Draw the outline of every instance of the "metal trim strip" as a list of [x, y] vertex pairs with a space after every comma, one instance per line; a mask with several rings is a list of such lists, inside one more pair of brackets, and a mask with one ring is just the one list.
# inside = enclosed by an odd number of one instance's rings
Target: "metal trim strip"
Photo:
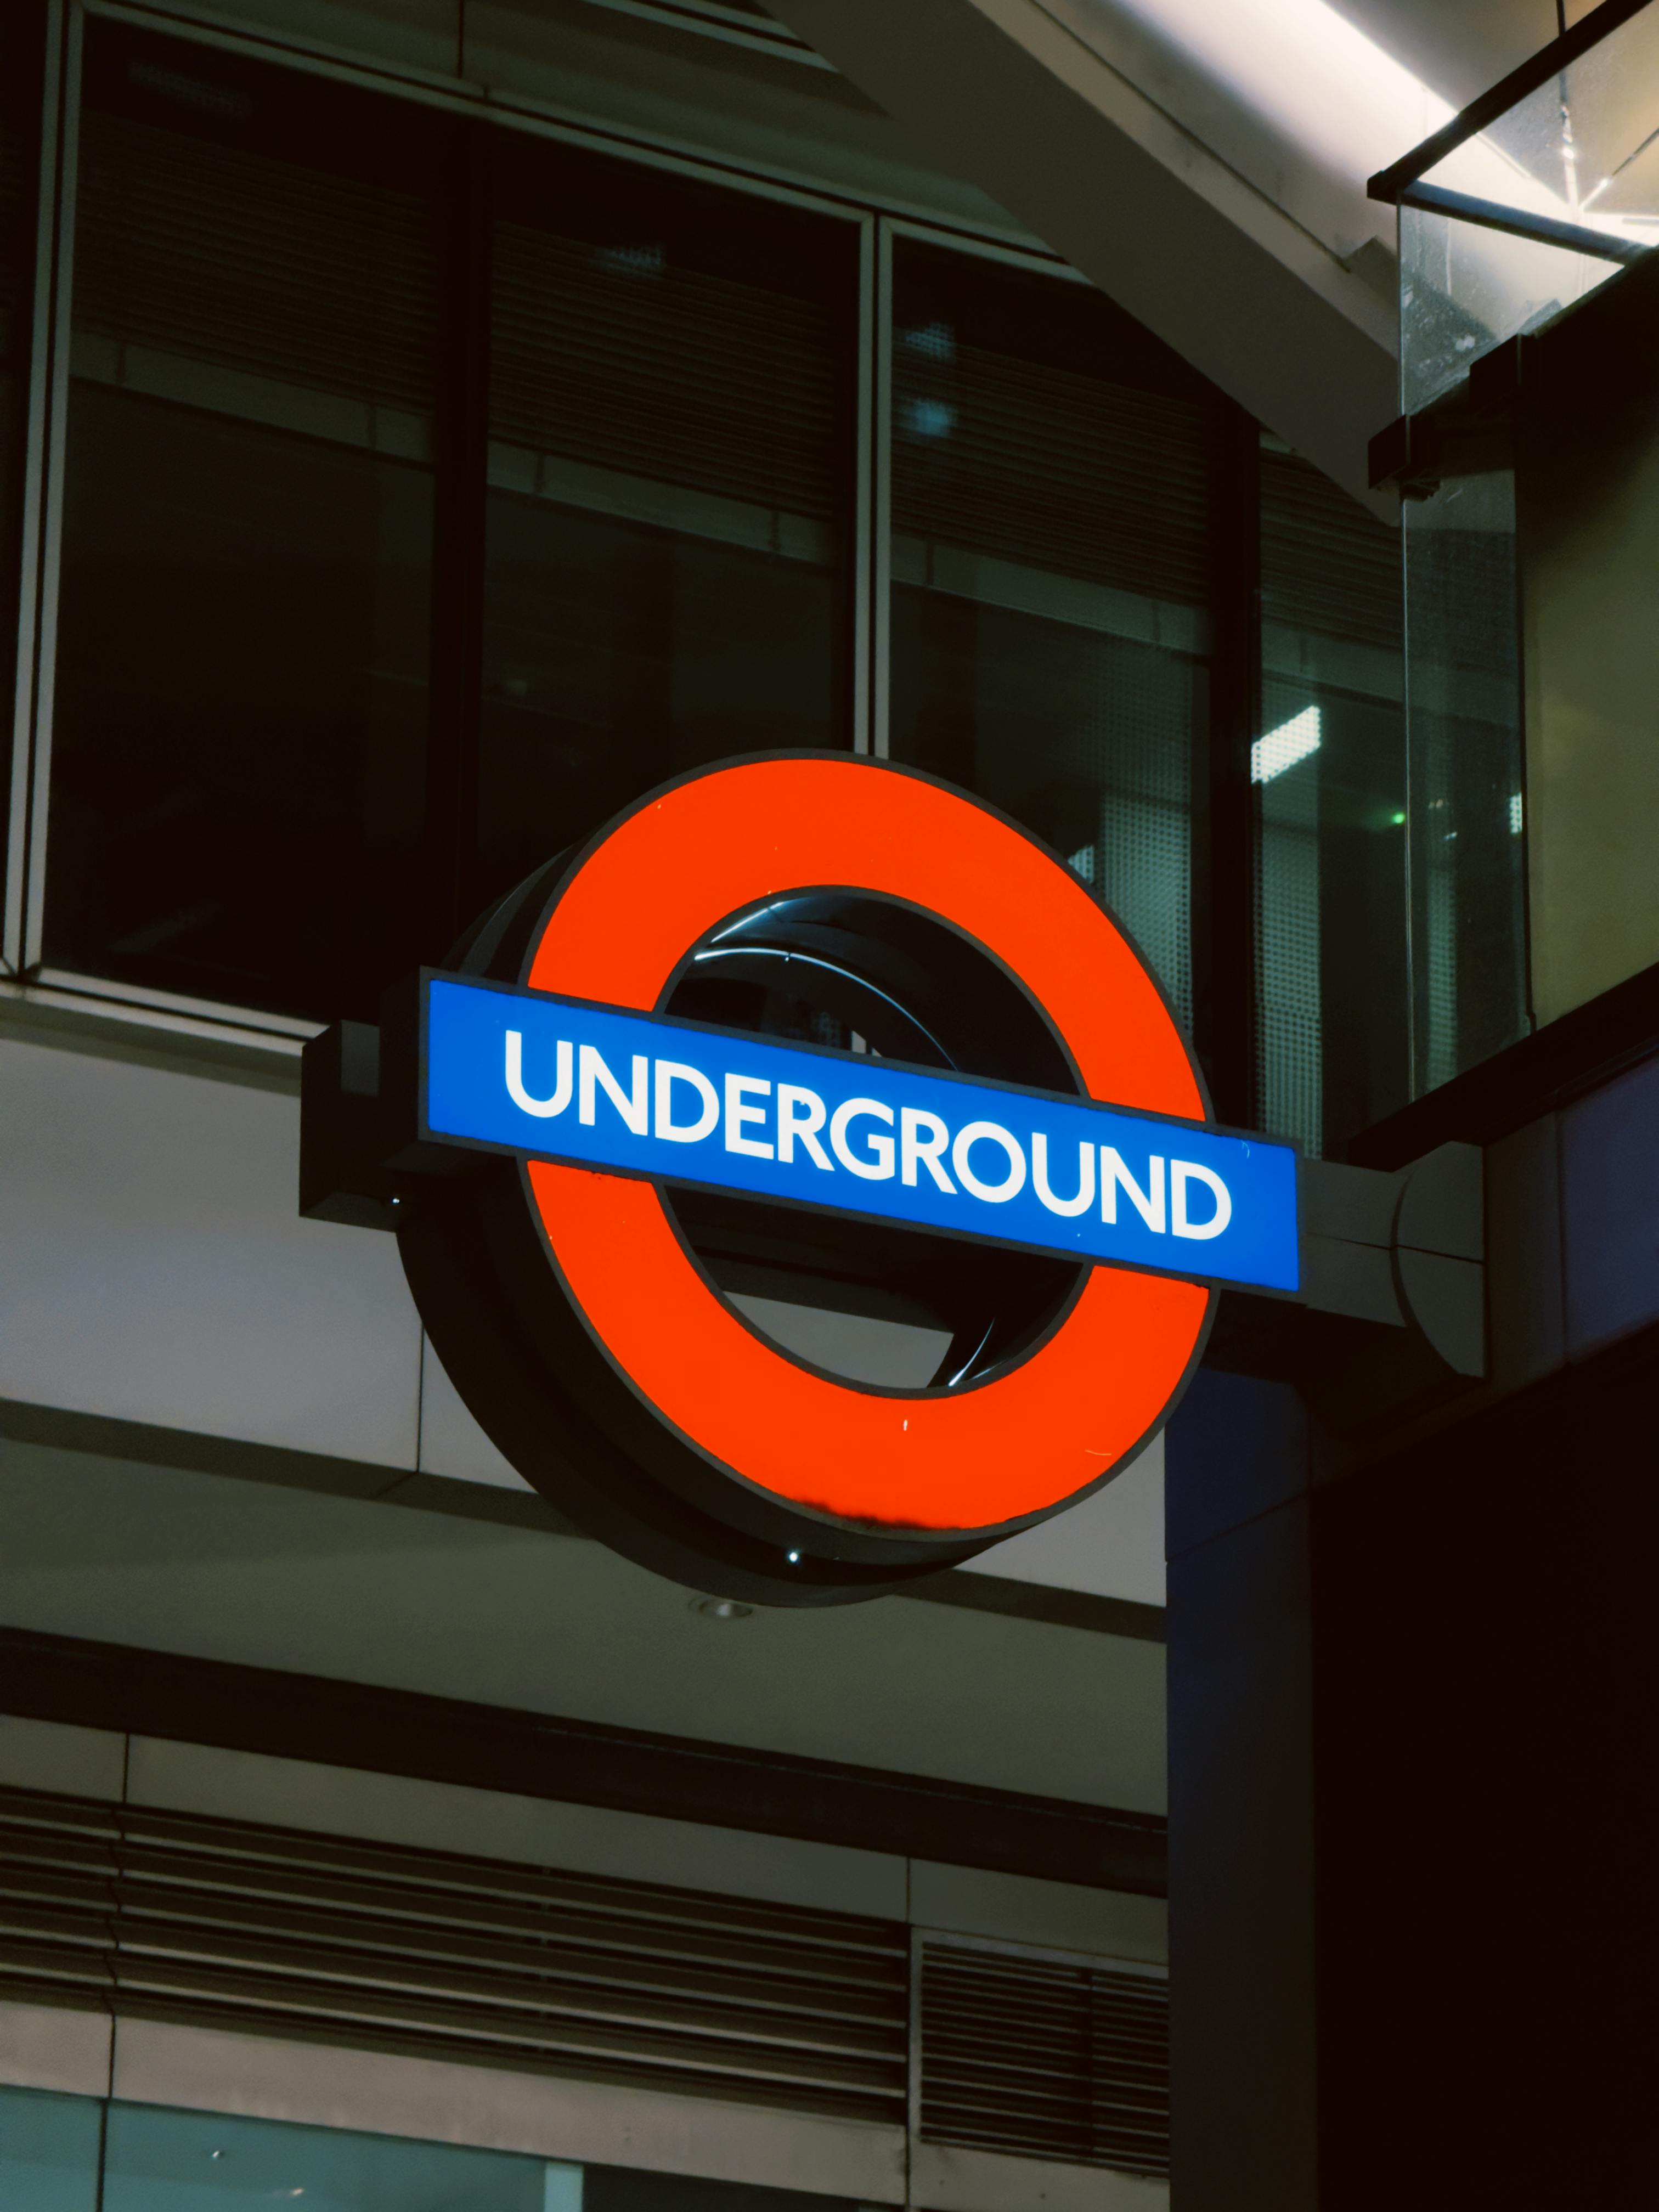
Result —
[[22, 964], [34, 707], [37, 672], [42, 520], [45, 500], [45, 455], [50, 404], [50, 347], [52, 293], [55, 265], [59, 135], [64, 44], [62, 0], [49, 0], [45, 33], [41, 141], [39, 170], [34, 283], [21, 536], [4, 916], [0, 925], [0, 968], [16, 973]]
[[71, 0], [65, 27], [55, 254], [48, 338], [50, 366], [37, 629], [38, 640], [27, 834], [27, 878], [19, 968], [24, 972], [39, 963], [43, 937], [59, 580], [61, 565], [63, 490], [65, 452], [83, 13], [80, 0]]
[[1476, 98], [1439, 130], [1367, 181], [1368, 198], [1397, 204], [1406, 187], [1471, 137], [1478, 136], [1519, 101], [1574, 62], [1650, 4], [1650, 0], [1601, 0], [1603, 3]]
[[872, 470], [873, 555], [871, 580], [871, 656], [870, 748], [878, 759], [890, 757], [890, 687], [892, 530], [891, 520], [892, 223], [884, 217], [878, 221], [872, 332], [874, 379]]

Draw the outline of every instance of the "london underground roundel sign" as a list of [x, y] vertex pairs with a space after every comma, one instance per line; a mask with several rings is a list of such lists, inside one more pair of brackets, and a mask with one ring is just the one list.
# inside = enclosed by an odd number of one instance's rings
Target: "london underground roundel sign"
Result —
[[[653, 792], [484, 918], [445, 973], [423, 973], [401, 1052], [416, 1119], [410, 1155], [452, 1171], [410, 1176], [398, 1210], [404, 1262], [440, 1356], [477, 1417], [515, 1466], [593, 1534], [694, 1586], [775, 1602], [822, 1603], [866, 1595], [965, 1559], [1097, 1488], [1159, 1429], [1198, 1360], [1217, 1284], [1297, 1288], [1296, 1159], [1292, 1150], [1215, 1129], [1195, 1064], [1158, 984], [1124, 933], [1074, 872], [1004, 817], [930, 777], [864, 758], [819, 753], [745, 757]], [[921, 1368], [870, 1380], [869, 1342], [900, 1346]], [[866, 1344], [866, 1369], [840, 1355], [849, 1325]]]

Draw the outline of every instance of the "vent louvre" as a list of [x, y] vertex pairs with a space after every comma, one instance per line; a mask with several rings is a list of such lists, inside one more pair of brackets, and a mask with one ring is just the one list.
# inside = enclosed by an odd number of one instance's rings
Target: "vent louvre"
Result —
[[484, 1860], [0, 1790], [0, 1990], [51, 2001], [109, 2002], [115, 2011], [291, 2033], [898, 2124], [903, 2121], [907, 2059], [905, 1931], [882, 1921]]
[[1163, 1978], [926, 1941], [921, 1946], [920, 2133], [923, 2141], [1156, 2176], [1168, 2173], [1168, 1990]]

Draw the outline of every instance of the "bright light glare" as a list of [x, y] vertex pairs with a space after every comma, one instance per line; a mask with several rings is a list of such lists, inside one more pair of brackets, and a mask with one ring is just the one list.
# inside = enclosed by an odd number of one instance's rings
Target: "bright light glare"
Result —
[[[1109, 60], [1111, 18], [1121, 10], [1137, 19], [1158, 42], [1181, 53], [1206, 76], [1334, 174], [1355, 181], [1396, 160], [1452, 118], [1454, 107], [1323, 0], [1044, 0], [1045, 7]], [[1563, 191], [1538, 175], [1488, 133], [1465, 143], [1430, 173], [1430, 180], [1514, 207], [1650, 244], [1653, 234], [1639, 217], [1603, 214], [1595, 207], [1604, 183], [1579, 198], [1575, 165]], [[1537, 248], [1486, 234], [1462, 242], [1502, 269]]]
[[[1163, 41], [1184, 50], [1206, 74], [1231, 88], [1247, 106], [1273, 122], [1290, 139], [1320, 157], [1337, 174], [1358, 179], [1390, 161], [1449, 119], [1455, 110], [1323, 0], [1116, 0]], [[1102, 9], [1102, 0], [1061, 0], [1065, 14], [1081, 20]]]
[[1308, 708], [1252, 744], [1251, 781], [1257, 783], [1268, 782], [1317, 751], [1322, 740], [1320, 708], [1316, 706]]
[[1518, 792], [1510, 794], [1509, 800], [1509, 824], [1511, 836], [1519, 836], [1522, 834], [1524, 823], [1523, 795]]

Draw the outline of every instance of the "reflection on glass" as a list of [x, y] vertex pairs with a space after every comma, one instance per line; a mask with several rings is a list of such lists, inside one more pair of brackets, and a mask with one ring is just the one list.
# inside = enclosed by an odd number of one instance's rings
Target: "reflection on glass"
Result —
[[1264, 1129], [1299, 1139], [1311, 1153], [1340, 1155], [1348, 1138], [1404, 1103], [1408, 1097], [1405, 745], [1401, 702], [1401, 618], [1398, 537], [1304, 460], [1271, 447], [1261, 454], [1261, 732], [1252, 748], [1251, 771], [1258, 798], [1258, 1115]]
[[1190, 879], [1194, 735], [1205, 710], [1208, 558], [1206, 388], [1193, 374], [1091, 289], [901, 242], [894, 257], [892, 449], [890, 755], [967, 786], [1036, 831], [1099, 891], [1147, 953], [1183, 1018], [1191, 1018]]
[[[540, 2160], [375, 2135], [118, 2104], [110, 2106], [101, 2212], [267, 2212], [290, 2205], [295, 2212], [580, 2212], [580, 2168], [550, 2168]], [[572, 2174], [578, 2185], [573, 2203], [548, 2188], [548, 2174]]]
[[642, 169], [508, 138], [499, 154], [493, 253], [488, 524], [477, 898], [499, 894], [655, 781], [746, 750], [850, 743], [847, 502], [854, 477], [851, 349], [857, 327], [854, 227]]
[[0, 2204], [15, 2212], [98, 2212], [101, 2106], [94, 2100], [4, 2087], [0, 2090]]
[[46, 952], [50, 962], [143, 985], [304, 1014], [374, 1013], [389, 969], [414, 957], [424, 755], [432, 501], [429, 456], [438, 316], [433, 150], [420, 112], [197, 46], [178, 45], [88, 24], [81, 153]]
[[1501, 339], [1541, 327], [1659, 241], [1659, 131], [1652, 88], [1659, 82], [1659, 7], [1638, 12], [1427, 171], [1420, 180], [1425, 197], [1445, 195], [1438, 205], [1401, 207], [1402, 406], [1414, 411], [1461, 380], [1474, 360]]
[[1528, 1031], [1524, 951], [1524, 834], [1513, 477], [1504, 471], [1448, 479], [1432, 499], [1404, 503], [1411, 817], [1413, 1092], [1431, 1090]]

